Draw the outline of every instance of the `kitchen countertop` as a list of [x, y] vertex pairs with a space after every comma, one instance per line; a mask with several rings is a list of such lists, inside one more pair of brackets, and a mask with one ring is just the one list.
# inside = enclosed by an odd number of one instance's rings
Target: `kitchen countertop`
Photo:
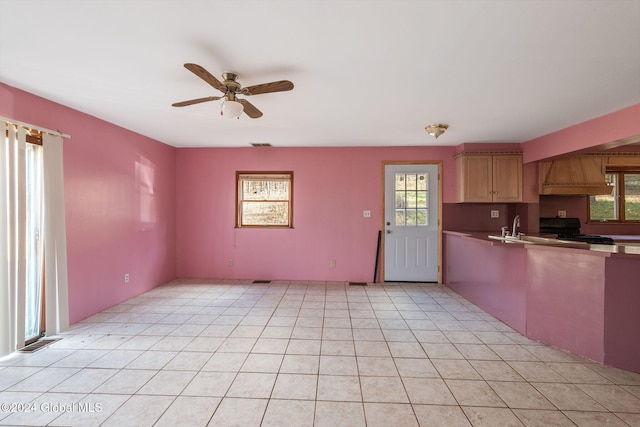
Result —
[[[595, 255], [614, 256], [630, 256], [635, 257], [640, 255], [640, 246], [624, 244], [605, 245], [599, 244], [591, 244], [580, 242], [568, 242], [562, 245], [553, 244], [549, 245], [543, 243], [517, 242], [512, 241], [506, 242], [489, 238], [488, 235], [500, 236], [500, 231], [465, 231], [443, 230], [443, 233], [464, 238], [470, 238], [487, 244], [493, 246], [511, 246], [524, 247], [528, 249], [541, 249], [558, 250], [583, 251]], [[553, 237], [553, 235], [532, 233], [527, 235], [539, 237]], [[632, 236], [611, 236], [616, 241], [615, 237], [625, 237], [625, 239], [619, 239], [628, 242]], [[640, 243], [640, 239], [635, 241]]]

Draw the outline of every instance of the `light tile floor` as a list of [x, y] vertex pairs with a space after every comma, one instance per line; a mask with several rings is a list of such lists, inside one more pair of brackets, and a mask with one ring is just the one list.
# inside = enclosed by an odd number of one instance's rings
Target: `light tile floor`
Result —
[[607, 367], [529, 340], [443, 286], [428, 284], [394, 284], [353, 286], [343, 283], [305, 282], [273, 282], [269, 284], [220, 280], [212, 281], [177, 281], [157, 288], [75, 324], [62, 340], [33, 354], [17, 353], [0, 360], [0, 425], [107, 426], [370, 426], [640, 426], [640, 374]]

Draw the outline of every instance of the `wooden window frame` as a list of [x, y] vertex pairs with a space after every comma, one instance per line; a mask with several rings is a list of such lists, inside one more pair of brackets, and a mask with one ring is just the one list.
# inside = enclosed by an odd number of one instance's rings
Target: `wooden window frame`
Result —
[[613, 167], [607, 167], [606, 174], [617, 174], [615, 191], [617, 191], [617, 194], [614, 198], [618, 212], [618, 219], [610, 220], [603, 220], [591, 218], [591, 198], [587, 196], [587, 222], [597, 224], [639, 224], [640, 220], [627, 220], [625, 217], [625, 195], [624, 176], [626, 173], [633, 174], [640, 174], [640, 168], [637, 166], [617, 166]]
[[[293, 171], [236, 171], [236, 228], [268, 228], [293, 229], [293, 200], [294, 178]], [[243, 210], [242, 183], [245, 176], [251, 176], [256, 180], [263, 176], [265, 181], [269, 181], [269, 177], [274, 178], [271, 180], [281, 180], [288, 175], [289, 188], [288, 201], [288, 224], [243, 224], [243, 217], [242, 219]], [[278, 202], [283, 202], [286, 200], [281, 200]]]

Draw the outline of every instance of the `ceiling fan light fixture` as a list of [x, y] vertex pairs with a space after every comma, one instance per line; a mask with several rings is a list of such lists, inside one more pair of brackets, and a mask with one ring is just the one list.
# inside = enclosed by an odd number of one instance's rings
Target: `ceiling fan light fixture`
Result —
[[221, 113], [223, 117], [228, 118], [238, 118], [242, 113], [244, 109], [243, 105], [237, 101], [231, 101], [227, 100], [223, 102], [222, 107]]
[[445, 124], [439, 124], [441, 123], [437, 124], [432, 124], [425, 127], [426, 132], [433, 136], [436, 139], [441, 135], [448, 129], [449, 125]]

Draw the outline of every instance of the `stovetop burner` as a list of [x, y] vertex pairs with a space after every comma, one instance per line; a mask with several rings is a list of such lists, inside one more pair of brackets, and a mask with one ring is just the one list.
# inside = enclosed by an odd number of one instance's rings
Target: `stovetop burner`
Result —
[[557, 234], [559, 240], [578, 241], [593, 244], [604, 244], [613, 245], [615, 241], [609, 237], [596, 235], [580, 234], [580, 228], [581, 224], [579, 218], [540, 218], [540, 233], [548, 233]]

